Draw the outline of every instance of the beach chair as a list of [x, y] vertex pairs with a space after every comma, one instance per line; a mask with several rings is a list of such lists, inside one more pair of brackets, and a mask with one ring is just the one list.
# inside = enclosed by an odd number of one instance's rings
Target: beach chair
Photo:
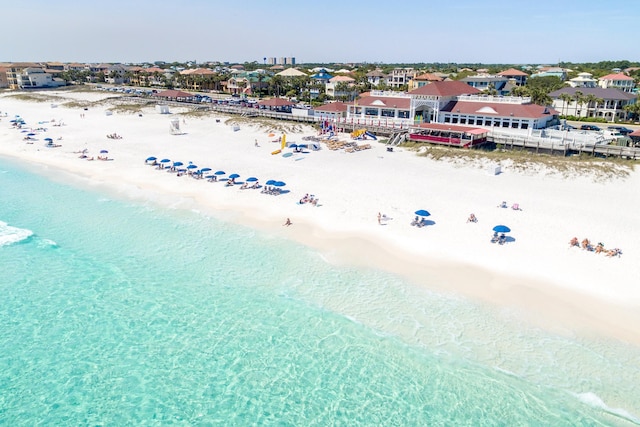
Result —
[[494, 232], [494, 233], [491, 239], [491, 243], [497, 243], [499, 240], [499, 236], [497, 232]]

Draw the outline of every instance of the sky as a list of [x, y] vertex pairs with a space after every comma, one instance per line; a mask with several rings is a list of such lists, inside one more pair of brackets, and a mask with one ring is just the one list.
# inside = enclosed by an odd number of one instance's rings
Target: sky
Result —
[[578, 63], [614, 60], [640, 61], [640, 37], [637, 32], [640, 15], [639, 0], [458, 0], [439, 1], [325, 0], [310, 1], [304, 0], [111, 0], [107, 1], [47, 0], [31, 0], [27, 2], [12, 1], [3, 6], [0, 45], [0, 62], [97, 62], [120, 63], [214, 61], [235, 63], [254, 62], [263, 63], [264, 58], [294, 57], [297, 63], [419, 63], [556, 64], [561, 61]]

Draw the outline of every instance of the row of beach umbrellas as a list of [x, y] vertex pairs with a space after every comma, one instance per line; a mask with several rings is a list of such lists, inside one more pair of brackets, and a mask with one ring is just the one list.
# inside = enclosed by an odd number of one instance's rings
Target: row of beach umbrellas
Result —
[[[157, 161], [162, 164], [167, 164], [171, 162], [173, 167], [179, 167], [185, 165], [179, 161], [172, 162], [169, 158], [164, 158], [158, 161], [157, 157], [151, 156], [145, 159], [145, 163]], [[280, 187], [287, 185], [282, 181], [270, 180], [265, 184]], [[211, 175], [209, 175], [205, 178], [211, 178], [214, 176], [221, 176], [226, 175], [226, 172], [222, 170], [218, 170]], [[202, 174], [213, 170], [210, 168], [206, 167], [198, 170], [197, 173]], [[198, 166], [190, 162], [186, 169], [189, 170], [198, 169]], [[240, 178], [240, 175], [236, 173], [233, 173], [228, 176], [229, 179], [235, 179]], [[244, 181], [249, 182], [257, 182], [259, 178], [253, 177], [249, 177]]]

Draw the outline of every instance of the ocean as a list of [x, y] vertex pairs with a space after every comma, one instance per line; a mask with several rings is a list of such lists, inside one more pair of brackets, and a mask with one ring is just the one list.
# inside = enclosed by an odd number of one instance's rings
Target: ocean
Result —
[[431, 292], [386, 272], [330, 264], [318, 251], [250, 228], [224, 222], [194, 210], [177, 209], [146, 201], [127, 200], [29, 168], [0, 158], [0, 425], [107, 426], [119, 425], [250, 426], [640, 426], [640, 349], [615, 341], [556, 335], [523, 322], [516, 311], [491, 307], [455, 295]]

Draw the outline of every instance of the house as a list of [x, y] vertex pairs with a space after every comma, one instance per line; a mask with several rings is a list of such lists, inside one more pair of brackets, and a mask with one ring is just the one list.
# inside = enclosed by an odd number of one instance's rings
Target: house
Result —
[[594, 79], [592, 74], [587, 72], [580, 72], [576, 78], [569, 79], [568, 83], [571, 87], [578, 88], [594, 88], [598, 86], [596, 78]]
[[479, 75], [465, 77], [461, 80], [470, 86], [484, 92], [495, 92], [489, 94], [504, 95], [509, 92], [505, 88], [509, 80], [509, 78], [501, 76], [485, 74], [477, 74]]
[[565, 81], [567, 77], [567, 71], [560, 67], [542, 67], [538, 72], [531, 75], [530, 78], [543, 77], [554, 76], [560, 78], [560, 80]]
[[355, 87], [355, 79], [348, 76], [341, 75], [333, 77], [326, 82], [325, 89], [325, 93], [329, 96], [336, 98], [354, 99], [357, 94], [357, 91]]
[[408, 90], [410, 91], [426, 85], [435, 82], [444, 81], [444, 78], [436, 74], [432, 73], [425, 73], [420, 75], [419, 75], [414, 78], [409, 82], [408, 86]]
[[8, 68], [2, 64], [0, 64], [0, 89], [9, 87], [7, 76], [7, 72]]
[[6, 64], [4, 68], [6, 69], [5, 73], [7, 81], [8, 88], [14, 90], [21, 89], [18, 77], [21, 74], [28, 68], [42, 68], [40, 64], [37, 63], [23, 62], [14, 63]]
[[624, 107], [636, 102], [636, 95], [619, 89], [607, 88], [583, 88], [565, 87], [550, 93], [549, 95], [553, 100], [553, 107], [560, 111], [565, 115], [569, 115], [579, 117], [595, 117], [602, 118], [608, 121], [622, 120], [628, 115]]
[[179, 73], [181, 85], [184, 89], [196, 92], [214, 90], [218, 90], [217, 84], [214, 78], [218, 73], [206, 68], [196, 68], [194, 69], [189, 69], [181, 71]]
[[239, 95], [252, 95], [261, 91], [262, 90], [267, 88], [271, 77], [256, 71], [251, 72], [233, 73], [232, 77], [227, 82], [227, 92]]
[[403, 86], [408, 85], [410, 81], [418, 75], [418, 71], [411, 68], [394, 68], [390, 74], [386, 76], [386, 83], [389, 88], [399, 89]]
[[23, 69], [20, 73], [16, 74], [15, 78], [19, 89], [33, 89], [50, 88], [63, 86], [67, 85], [65, 81], [58, 78], [54, 78], [52, 74], [47, 73], [44, 69], [35, 67], [31, 68], [28, 67]]
[[386, 75], [379, 70], [376, 70], [369, 72], [366, 74], [367, 82], [371, 84], [372, 86], [376, 87], [385, 82], [386, 76]]
[[522, 86], [526, 85], [526, 81], [529, 76], [528, 74], [522, 71], [512, 68], [510, 68], [501, 72], [497, 74], [498, 76], [508, 78], [506, 79], [511, 79], [515, 80], [515, 84], [518, 86]]
[[609, 74], [598, 79], [598, 86], [602, 88], [614, 88], [622, 90], [624, 92], [633, 92], [635, 85], [634, 79], [631, 77], [621, 73], [615, 74]]

